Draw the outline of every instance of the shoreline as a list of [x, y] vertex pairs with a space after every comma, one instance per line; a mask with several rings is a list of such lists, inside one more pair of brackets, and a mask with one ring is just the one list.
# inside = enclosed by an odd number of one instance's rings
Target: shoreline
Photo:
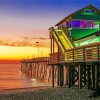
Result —
[[19, 92], [28, 92], [38, 90], [50, 88], [52, 88], [52, 86], [37, 86], [35, 87], [29, 87], [21, 88], [17, 88], [5, 89], [0, 89], [0, 94], [11, 93], [13, 93], [16, 92], [14, 93]]
[[29, 88], [23, 91], [17, 91], [19, 90], [15, 91], [12, 92], [10, 91], [4, 93], [0, 93], [0, 100], [100, 100], [100, 96], [95, 98], [90, 98], [91, 94], [92, 96], [93, 91], [91, 90], [89, 90], [85, 87], [81, 89], [78, 89], [78, 87], [74, 87], [68, 88], [68, 86], [65, 86], [61, 87], [53, 87], [55, 88], [49, 87], [40, 87], [42, 88], [38, 87], [37, 89], [35, 88]]

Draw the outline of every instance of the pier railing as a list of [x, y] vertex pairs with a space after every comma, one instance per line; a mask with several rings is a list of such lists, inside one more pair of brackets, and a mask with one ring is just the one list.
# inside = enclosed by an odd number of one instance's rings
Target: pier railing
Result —
[[48, 66], [50, 61], [49, 57], [37, 57], [39, 58], [35, 58], [23, 60], [21, 62], [21, 70], [24, 75], [26, 75], [26, 77], [29, 77], [37, 79], [41, 81], [51, 82], [51, 77], [52, 75], [51, 74], [52, 70], [51, 72], [51, 67]]
[[96, 43], [94, 44], [88, 45], [79, 47], [72, 49], [67, 50], [64, 55], [62, 52], [58, 52], [60, 53], [57, 52], [52, 54], [50, 54], [50, 64], [54, 64], [64, 62], [82, 62], [95, 61], [99, 61], [100, 57], [100, 43]]
[[65, 60], [64, 54], [61, 52], [58, 53], [57, 51], [56, 53], [50, 54], [50, 64], [56, 64]]
[[50, 58], [48, 57], [37, 57], [39, 58], [35, 58], [23, 60], [20, 62], [31, 62], [29, 63], [34, 62], [45, 62], [49, 63]]

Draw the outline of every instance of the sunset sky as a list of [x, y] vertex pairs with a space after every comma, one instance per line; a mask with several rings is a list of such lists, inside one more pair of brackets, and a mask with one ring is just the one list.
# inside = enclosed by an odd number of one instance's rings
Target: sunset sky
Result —
[[24, 58], [38, 57], [38, 44], [35, 43], [38, 42], [39, 42], [39, 56], [47, 56], [49, 53], [50, 49], [49, 30], [48, 32], [49, 27], [53, 26], [59, 21], [63, 18], [67, 16], [69, 14], [81, 8], [86, 6], [91, 3], [92, 4], [93, 4], [99, 8], [100, 8], [100, 0], [0, 0], [0, 60], [18, 60]]

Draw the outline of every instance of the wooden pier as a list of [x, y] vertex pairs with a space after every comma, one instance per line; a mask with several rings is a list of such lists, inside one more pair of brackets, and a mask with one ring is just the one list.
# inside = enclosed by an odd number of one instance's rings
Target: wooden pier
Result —
[[90, 89], [95, 89], [99, 87], [100, 87], [100, 43], [90, 44], [92, 45], [83, 46], [81, 47], [68, 50], [65, 52], [65, 56], [62, 52], [58, 52], [50, 54], [50, 58], [48, 57], [43, 57], [31, 59], [29, 59], [21, 61], [21, 68], [22, 72], [28, 74], [32, 77], [41, 80], [47, 80], [48, 82], [52, 82], [52, 86], [54, 87], [55, 83], [58, 86], [68, 85], [70, 87], [76, 85], [80, 88], [84, 87], [82, 86], [87, 86], [89, 90]]
[[[100, 87], [100, 43], [97, 43], [89, 45], [79, 47], [77, 48], [66, 50], [65, 54], [64, 54], [61, 52], [54, 53], [50, 54], [50, 63], [54, 71], [55, 66], [58, 66], [58, 75], [57, 79], [58, 79], [57, 83], [59, 86], [63, 86], [65, 81], [66, 81], [66, 84], [70, 87], [76, 85], [78, 85], [80, 89], [81, 88], [84, 86], [87, 86], [89, 90], [90, 89], [95, 89], [99, 87]], [[65, 78], [64, 73], [63, 67], [67, 68], [66, 69], [66, 78], [65, 80], [64, 76]], [[54, 87], [54, 80], [52, 80], [53, 85]], [[54, 75], [53, 73], [52, 75]]]
[[[28, 77], [34, 78], [40, 81], [49, 82], [47, 83], [52, 83], [52, 79], [54, 79], [54, 82], [57, 83], [57, 74], [58, 76], [57, 70], [57, 66], [55, 66], [54, 71], [51, 65], [50, 64], [50, 57], [40, 57], [36, 58], [23, 60], [21, 62], [21, 72], [23, 73]], [[53, 74], [54, 72], [54, 76]]]
[[[76, 84], [79, 88], [80, 89], [85, 86], [86, 87], [89, 89], [100, 89], [100, 37], [99, 39], [100, 29], [100, 19], [99, 14], [100, 16], [100, 10], [99, 10], [95, 7], [92, 5], [90, 5], [86, 7], [81, 9], [78, 11], [66, 17], [54, 26], [56, 26], [56, 28], [51, 27], [50, 29], [49, 27], [49, 33], [51, 42], [50, 46], [50, 53], [49, 57], [42, 57], [24, 60], [21, 61], [21, 68], [22, 72], [27, 74], [27, 73], [33, 78], [35, 78], [39, 80], [47, 80], [47, 82], [51, 82], [53, 87], [56, 86], [60, 86], [68, 85], [68, 87], [75, 86]], [[90, 21], [92, 21], [92, 27], [89, 26], [91, 26]], [[99, 27], [96, 28], [95, 26], [99, 26]], [[83, 23], [82, 25], [82, 22], [85, 22], [85, 24]], [[87, 9], [89, 10], [87, 13]], [[78, 27], [77, 24], [74, 23], [78, 23]], [[96, 12], [95, 13], [95, 14], [92, 13]], [[97, 23], [96, 25], [94, 24]], [[90, 14], [90, 18], [89, 16]], [[56, 51], [55, 49], [56, 47]]]
[[46, 81], [47, 79], [48, 83], [51, 79], [51, 69], [49, 65], [49, 57], [40, 57], [36, 58], [23, 60], [21, 62], [21, 71], [27, 76], [32, 77], [30, 78], [35, 78], [39, 80], [45, 80]]

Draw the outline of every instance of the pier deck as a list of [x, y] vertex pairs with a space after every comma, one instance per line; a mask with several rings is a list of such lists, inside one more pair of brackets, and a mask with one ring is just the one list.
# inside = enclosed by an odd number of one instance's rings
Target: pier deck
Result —
[[21, 61], [22, 65], [22, 69], [21, 67], [22, 72], [27, 73], [33, 77], [43, 80], [47, 79], [49, 81], [47, 82], [52, 81], [52, 83], [53, 87], [56, 83], [59, 86], [68, 85], [69, 87], [71, 86], [78, 85], [80, 89], [81, 88], [87, 85], [87, 86], [89, 89], [92, 88], [94, 89], [100, 86], [100, 52], [100, 43], [96, 43], [91, 45], [85, 46], [84, 46], [72, 49], [66, 50], [65, 55], [61, 52], [57, 52], [52, 54], [50, 54], [50, 58], [48, 57], [43, 57], [31, 59], [29, 59]]

